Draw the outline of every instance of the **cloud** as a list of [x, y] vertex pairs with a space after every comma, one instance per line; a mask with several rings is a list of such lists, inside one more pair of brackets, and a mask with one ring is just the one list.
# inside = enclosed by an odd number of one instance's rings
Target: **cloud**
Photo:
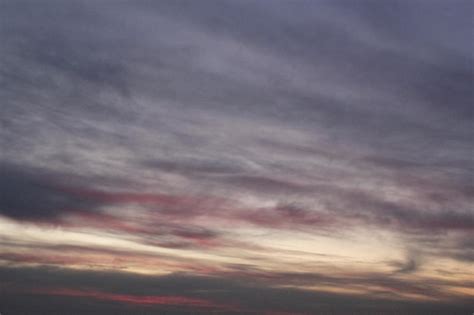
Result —
[[[2, 267], [0, 271], [5, 283], [11, 285], [7, 293], [9, 299], [2, 298], [2, 307], [28, 312], [30, 308], [42, 305], [36, 297], [40, 298], [54, 306], [53, 315], [66, 309], [68, 302], [87, 297], [93, 298], [86, 304], [78, 303], [78, 312], [102, 309], [103, 314], [113, 313], [117, 304], [132, 312], [141, 311], [165, 311], [169, 308], [161, 308], [161, 305], [175, 305], [174, 312], [182, 314], [192, 309], [198, 312], [200, 307], [206, 308], [205, 312], [218, 311], [224, 314], [251, 314], [255, 312], [276, 311], [300, 313], [313, 313], [331, 310], [337, 314], [342, 314], [351, 308], [354, 312], [369, 312], [372, 307], [388, 311], [403, 311], [409, 314], [427, 314], [434, 311], [442, 314], [447, 310], [459, 313], [469, 306], [460, 299], [450, 304], [436, 302], [415, 304], [405, 302], [339, 294], [313, 292], [289, 288], [283, 289], [256, 283], [240, 281], [236, 279], [217, 276], [211, 277], [193, 276], [185, 274], [176, 274], [165, 276], [144, 276], [115, 272], [101, 272], [64, 270], [55, 268], [18, 268]], [[391, 281], [373, 278], [370, 282], [390, 283]], [[22, 303], [19, 301], [29, 296], [31, 303]], [[326, 281], [337, 281], [337, 278], [326, 277]], [[320, 276], [317, 281], [321, 281], [325, 276]], [[101, 305], [101, 301], [111, 302]], [[287, 275], [294, 279], [296, 275]]]
[[180, 161], [176, 160], [156, 160], [144, 161], [143, 164], [144, 166], [161, 170], [167, 172], [178, 173], [182, 173], [185, 175], [197, 175], [201, 174], [208, 175], [213, 175], [228, 174], [239, 173], [243, 171], [243, 168], [237, 164], [223, 161], [198, 160], [196, 159], [189, 159]]
[[[108, 4], [96, 2], [50, 0], [41, 2], [19, 1], [3, 3], [0, 18], [0, 98], [3, 105], [0, 120], [1, 173], [0, 178], [2, 225], [25, 228], [25, 234], [5, 235], [10, 247], [0, 254], [3, 261], [15, 264], [49, 264], [65, 267], [50, 274], [65, 279], [51, 284], [51, 292], [74, 293], [92, 301], [99, 313], [118, 311], [112, 305], [120, 299], [143, 301], [149, 296], [179, 296], [195, 283], [202, 291], [185, 297], [220, 303], [237, 301], [249, 310], [275, 312], [320, 312], [324, 305], [342, 305], [341, 301], [358, 301], [347, 305], [356, 309], [360, 299], [326, 293], [304, 291], [314, 283], [343, 287], [351, 283], [351, 289], [374, 288], [373, 295], [390, 298], [427, 292], [444, 297], [459, 289], [459, 282], [415, 281], [421, 268], [428, 273], [446, 260], [452, 269], [463, 270], [472, 259], [473, 204], [472, 51], [472, 3], [468, 1], [417, 3], [368, 1], [274, 1], [252, 2], [218, 1], [145, 1]], [[345, 275], [316, 272], [261, 272], [281, 262], [264, 244], [298, 242], [304, 237], [327, 237], [328, 244], [313, 243], [318, 251], [344, 251], [329, 244], [353, 241], [352, 235], [384, 233], [393, 236], [368, 252], [395, 270], [390, 274], [354, 273], [354, 267], [339, 261], [333, 262]], [[62, 250], [76, 257], [82, 267], [128, 270], [153, 271], [157, 257], [130, 249], [130, 253], [101, 245], [95, 248], [49, 247], [39, 254], [29, 233], [38, 229], [55, 234], [79, 233], [110, 242], [127, 240], [138, 246], [165, 253], [158, 260], [164, 271], [197, 273], [226, 269], [232, 257], [235, 266], [252, 253], [255, 265], [242, 277], [267, 279], [264, 288], [243, 284], [228, 274], [203, 279], [190, 276], [154, 279], [125, 274], [104, 275], [66, 270], [79, 267]], [[320, 267], [319, 256], [293, 254], [302, 260], [296, 267], [284, 264], [280, 268]], [[86, 295], [78, 274], [94, 282], [95, 297]], [[168, 284], [178, 281], [177, 288], [151, 293], [161, 280]], [[46, 302], [35, 300], [41, 310], [59, 313], [47, 305], [56, 298], [45, 295]], [[135, 288], [119, 290], [96, 282], [129, 283]], [[365, 299], [372, 307], [388, 312], [394, 309]], [[17, 268], [19, 278], [38, 272]], [[77, 299], [62, 294], [59, 304]], [[407, 242], [414, 252], [404, 253]], [[83, 312], [91, 311], [84, 301]], [[21, 242], [29, 238], [30, 248]], [[14, 298], [17, 308], [25, 307]], [[78, 280], [82, 286], [69, 286]]]
[[98, 209], [101, 204], [98, 200], [83, 197], [65, 190], [60, 186], [57, 175], [39, 170], [30, 169], [19, 166], [3, 164], [0, 176], [0, 187], [2, 191], [2, 197], [0, 203], [0, 210], [2, 214], [12, 218], [23, 220], [36, 220], [51, 219], [69, 212], [82, 211], [93, 211]]
[[407, 256], [405, 261], [401, 262], [394, 262], [393, 265], [398, 269], [394, 272], [396, 273], [412, 273], [417, 272], [420, 268], [421, 263], [422, 261], [420, 255], [415, 251], [412, 250], [407, 252]]
[[216, 304], [203, 299], [190, 298], [179, 296], [138, 296], [119, 294], [112, 294], [110, 293], [86, 290], [64, 289], [49, 289], [43, 290], [37, 289], [34, 293], [41, 295], [49, 295], [57, 297], [59, 296], [89, 298], [96, 300], [110, 301], [127, 304], [136, 304], [141, 306], [166, 305], [173, 305], [183, 307], [203, 308], [220, 309], [227, 309], [232, 307]]

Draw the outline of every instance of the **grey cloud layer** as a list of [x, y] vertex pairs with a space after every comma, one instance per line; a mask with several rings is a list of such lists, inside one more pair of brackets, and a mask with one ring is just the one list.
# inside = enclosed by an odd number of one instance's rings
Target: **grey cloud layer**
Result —
[[[421, 256], [448, 257], [465, 262], [473, 261], [474, 199], [473, 26], [471, 1], [366, 1], [169, 1], [0, 1], [0, 157], [2, 161], [0, 214], [19, 220], [55, 220], [67, 211], [78, 210], [96, 214], [109, 205], [120, 207], [121, 193], [149, 192], [155, 195], [132, 195], [135, 203], [143, 197], [156, 203], [139, 209], [181, 221], [203, 214], [267, 228], [299, 229], [313, 233], [337, 233], [348, 226], [393, 230]], [[181, 197], [204, 195], [251, 202], [222, 208], [207, 201], [202, 205], [162, 205], [155, 201], [163, 195]], [[181, 231], [168, 221], [169, 233], [178, 238], [219, 238], [211, 226]], [[400, 274], [417, 273], [419, 256], [397, 266]], [[82, 194], [62, 188], [81, 188]], [[338, 223], [321, 229], [327, 222]]]
[[[203, 183], [210, 188], [250, 192], [261, 196], [285, 199], [315, 193], [308, 186], [327, 182], [352, 189], [361, 183], [364, 193], [379, 195], [413, 185], [416, 208], [442, 208], [454, 215], [472, 215], [471, 198], [474, 163], [472, 159], [472, 61], [469, 29], [472, 23], [462, 8], [472, 5], [461, 0], [445, 14], [445, 3], [432, 3], [426, 13], [421, 2], [415, 4], [415, 12], [407, 3], [395, 1], [383, 5], [368, 1], [356, 6], [348, 2], [245, 3], [225, 2], [147, 2], [110, 4], [77, 2], [66, 4], [53, 1], [44, 4], [4, 2], [1, 27], [2, 123], [2, 158], [6, 161], [92, 176], [127, 177], [137, 185], [155, 184], [169, 191], [189, 189]], [[168, 180], [170, 173], [181, 176], [185, 186]], [[430, 198], [417, 190], [433, 187]], [[390, 207], [379, 212], [401, 215]], [[434, 31], [455, 36], [435, 36]]]

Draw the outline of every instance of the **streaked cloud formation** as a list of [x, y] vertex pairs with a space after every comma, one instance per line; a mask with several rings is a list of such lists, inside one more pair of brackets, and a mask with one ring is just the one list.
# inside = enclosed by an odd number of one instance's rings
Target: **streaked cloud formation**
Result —
[[371, 314], [465, 314], [472, 311], [474, 292], [474, 167], [472, 1], [114, 1], [47, 1], [0, 1], [0, 96], [1, 102], [0, 245], [0, 312], [64, 314], [73, 302], [78, 314], [148, 313], [195, 314]]

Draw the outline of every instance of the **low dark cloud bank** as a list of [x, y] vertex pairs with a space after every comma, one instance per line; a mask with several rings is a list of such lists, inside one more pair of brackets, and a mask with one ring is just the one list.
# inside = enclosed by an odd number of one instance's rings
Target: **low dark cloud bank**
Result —
[[[20, 314], [30, 314], [35, 307], [39, 307], [38, 314], [59, 314], [66, 312], [81, 314], [99, 311], [103, 314], [124, 314], [128, 312], [140, 314], [152, 314], [158, 312], [166, 312], [170, 314], [186, 314], [190, 312], [213, 314], [246, 314], [287, 312], [293, 314], [317, 314], [322, 313], [345, 314], [349, 312], [355, 314], [370, 314], [374, 309], [387, 314], [448, 314], [461, 314], [469, 309], [468, 301], [455, 301], [453, 305], [435, 302], [413, 303], [339, 294], [309, 292], [290, 288], [272, 288], [256, 280], [243, 280], [231, 277], [223, 277], [218, 275], [211, 277], [195, 276], [187, 274], [173, 274], [165, 276], [142, 276], [116, 272], [92, 272], [65, 270], [54, 268], [12, 268], [2, 267], [0, 273], [4, 282], [9, 288], [1, 300], [3, 309], [16, 311]], [[134, 305], [128, 301], [100, 300], [87, 301], [79, 295], [71, 297], [70, 288], [75, 288], [78, 292], [97, 292], [108, 293], [108, 296], [119, 296], [126, 295], [136, 297], [145, 296], [174, 297], [178, 296], [192, 300], [210, 301], [210, 307], [168, 305]], [[366, 281], [375, 283], [380, 282], [391, 283], [388, 279], [373, 278]], [[337, 280], [335, 278], [315, 275], [321, 282]], [[294, 275], [288, 274], [287, 277], [294, 279]], [[38, 298], [31, 294], [38, 293]], [[25, 298], [30, 303], [25, 303]]]

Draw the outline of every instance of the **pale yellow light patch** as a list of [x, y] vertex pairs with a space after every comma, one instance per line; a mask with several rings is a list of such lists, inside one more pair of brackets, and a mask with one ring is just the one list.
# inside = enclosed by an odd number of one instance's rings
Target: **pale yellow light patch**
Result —
[[318, 235], [295, 231], [267, 230], [264, 232], [260, 229], [242, 229], [238, 231], [241, 241], [255, 242], [259, 245], [277, 250], [280, 254], [277, 256], [270, 253], [272, 260], [278, 260], [285, 259], [300, 263], [306, 261], [316, 260], [320, 262], [330, 263], [336, 266], [347, 267], [356, 263], [380, 270], [389, 270], [389, 266], [378, 262], [390, 260], [398, 260], [402, 259], [405, 253], [397, 245], [394, 235], [388, 232], [356, 230], [341, 237], [331, 237], [323, 235]]
[[116, 234], [103, 233], [92, 229], [67, 229], [59, 227], [51, 227], [47, 226], [43, 227], [27, 223], [20, 223], [4, 218], [0, 218], [0, 238], [14, 242], [18, 244], [39, 245], [67, 245], [88, 247], [98, 249], [110, 250], [112, 249], [126, 251], [130, 253], [142, 253], [159, 254], [182, 259], [199, 259], [213, 264], [222, 263], [244, 263], [243, 259], [222, 257], [201, 251], [197, 251], [165, 248], [140, 243], [139, 240], [134, 241], [126, 238], [121, 238]]

